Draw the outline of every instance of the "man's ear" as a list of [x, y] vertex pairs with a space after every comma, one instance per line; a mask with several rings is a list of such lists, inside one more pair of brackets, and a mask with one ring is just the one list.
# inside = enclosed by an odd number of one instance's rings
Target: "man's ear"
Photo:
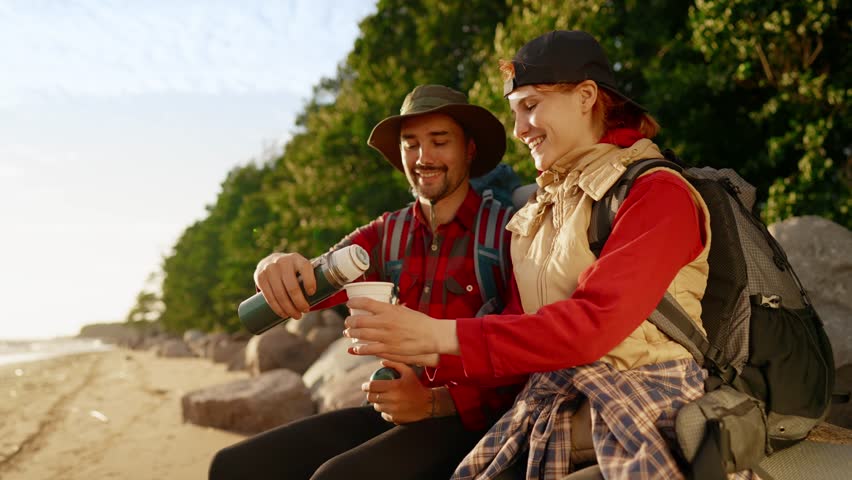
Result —
[[477, 150], [475, 142], [473, 138], [469, 138], [467, 148], [467, 163], [469, 167], [476, 156]]

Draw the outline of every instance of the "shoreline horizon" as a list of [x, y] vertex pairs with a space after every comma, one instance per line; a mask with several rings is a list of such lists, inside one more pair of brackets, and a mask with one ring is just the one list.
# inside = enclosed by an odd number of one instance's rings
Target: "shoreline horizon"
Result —
[[0, 339], [0, 366], [22, 364], [79, 353], [109, 351], [118, 347], [99, 338], [73, 337], [58, 337], [50, 339], [32, 340]]

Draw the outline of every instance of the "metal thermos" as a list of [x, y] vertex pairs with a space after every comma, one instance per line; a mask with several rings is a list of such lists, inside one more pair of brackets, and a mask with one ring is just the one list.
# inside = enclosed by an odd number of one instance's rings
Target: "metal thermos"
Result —
[[[313, 306], [341, 290], [347, 284], [361, 276], [369, 268], [370, 260], [366, 251], [358, 245], [352, 245], [312, 260], [317, 287], [316, 292], [312, 295], [306, 294], [300, 277], [299, 284], [309, 304]], [[273, 327], [287, 320], [280, 317], [271, 309], [262, 294], [259, 292], [240, 303], [238, 310], [238, 316], [247, 330], [256, 335], [260, 334]]]

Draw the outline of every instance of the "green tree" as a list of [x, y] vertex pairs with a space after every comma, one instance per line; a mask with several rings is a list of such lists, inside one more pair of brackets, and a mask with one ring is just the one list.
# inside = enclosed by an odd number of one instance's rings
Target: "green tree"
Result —
[[692, 42], [709, 63], [707, 86], [717, 92], [729, 92], [739, 97], [752, 96], [760, 103], [746, 114], [763, 141], [757, 164], [772, 183], [764, 215], [765, 221], [772, 222], [794, 215], [817, 214], [833, 220], [848, 227], [852, 227], [850, 184], [850, 137], [852, 116], [847, 102], [851, 93], [852, 57], [848, 47], [852, 34], [850, 28], [850, 5], [836, 0], [782, 1], [765, 2], [756, 0], [719, 1], [705, 0], [697, 2], [689, 17], [693, 29]]
[[231, 331], [240, 328], [235, 309], [239, 301], [254, 292], [251, 279], [253, 270], [261, 251], [267, 251], [269, 244], [258, 243], [264, 238], [260, 230], [272, 217], [269, 209], [260, 193], [261, 186], [269, 167], [250, 164], [232, 169], [223, 182], [215, 203], [207, 208], [208, 216], [186, 229], [175, 245], [171, 254], [164, 259], [162, 270], [164, 275], [162, 300], [166, 306], [160, 321], [170, 331], [180, 331], [190, 328]]
[[[693, 3], [676, 0], [577, 0], [573, 2], [470, 0], [379, 0], [376, 13], [360, 22], [360, 35], [334, 77], [320, 80], [299, 116], [292, 136], [280, 157], [231, 170], [207, 216], [187, 228], [163, 262], [162, 300], [166, 306], [159, 319], [170, 331], [191, 328], [236, 330], [236, 304], [254, 291], [252, 273], [257, 261], [272, 250], [296, 251], [310, 257], [320, 254], [356, 227], [411, 200], [405, 179], [365, 143], [375, 123], [398, 110], [404, 95], [416, 84], [441, 83], [469, 93], [472, 102], [493, 110], [512, 134], [512, 118], [503, 95], [498, 60], [511, 58], [523, 43], [552, 29], [584, 29], [598, 38], [608, 53], [623, 92], [647, 106], [664, 127], [657, 143], [675, 149], [688, 163], [734, 168], [757, 187], [765, 220], [772, 222], [791, 215], [818, 214], [850, 227], [850, 175], [852, 171], [848, 98], [850, 94], [850, 6], [835, 0], [770, 0], [699, 0]], [[526, 147], [510, 140], [505, 160], [529, 181], [536, 175]], [[143, 290], [138, 301], [140, 316], [152, 299]]]
[[158, 321], [164, 309], [164, 304], [158, 291], [162, 280], [159, 272], [152, 272], [146, 280], [146, 285], [137, 295], [135, 304], [128, 313], [125, 320], [128, 323], [137, 325], [142, 324], [150, 324]]
[[470, 2], [382, 0], [378, 4], [378, 12], [360, 23], [361, 34], [334, 79], [325, 79], [315, 88], [313, 97], [297, 122], [298, 130], [286, 147], [284, 154], [275, 164], [266, 189], [268, 201], [278, 218], [265, 228], [268, 235], [281, 238], [280, 249], [299, 252], [311, 256], [321, 253], [347, 233], [387, 210], [400, 207], [411, 200], [405, 179], [393, 170], [379, 154], [366, 145], [372, 127], [383, 118], [398, 111], [404, 95], [417, 83], [440, 83], [465, 91], [472, 85], [481, 62], [477, 56], [492, 40], [494, 27], [509, 12], [506, 4], [480, 0]]
[[165, 309], [160, 317], [160, 322], [167, 331], [178, 332], [193, 328], [209, 331], [215, 327], [215, 318], [210, 307], [212, 303], [210, 295], [218, 280], [217, 269], [217, 260], [220, 256], [218, 235], [209, 219], [196, 222], [185, 230], [174, 246], [172, 252], [164, 259], [162, 267], [164, 276], [162, 290], [162, 299], [165, 305]]
[[[759, 198], [764, 204], [764, 220], [773, 222], [791, 215], [818, 214], [850, 227], [850, 117], [847, 99], [850, 93], [849, 8], [834, 1], [783, 1], [763, 2], [755, 0], [680, 2], [675, 0], [646, 2], [624, 1], [580, 1], [563, 4], [541, 0], [527, 0], [515, 3], [507, 20], [496, 28], [493, 51], [481, 53], [486, 62], [471, 92], [471, 98], [496, 112], [511, 133], [512, 118], [502, 94], [502, 80], [497, 70], [498, 59], [511, 59], [518, 48], [532, 38], [553, 29], [583, 29], [596, 36], [607, 51], [623, 92], [647, 106], [664, 127], [657, 143], [676, 150], [688, 163], [733, 168], [758, 187]], [[526, 147], [511, 141], [506, 160], [531, 180], [535, 173]]]

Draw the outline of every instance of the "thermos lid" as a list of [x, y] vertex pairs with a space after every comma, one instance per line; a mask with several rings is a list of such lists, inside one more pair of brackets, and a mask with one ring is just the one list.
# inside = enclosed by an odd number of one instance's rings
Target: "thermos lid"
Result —
[[341, 276], [344, 283], [349, 283], [362, 275], [369, 268], [370, 262], [369, 256], [365, 250], [359, 245], [352, 245], [347, 247], [333, 252], [331, 256], [330, 262]]

